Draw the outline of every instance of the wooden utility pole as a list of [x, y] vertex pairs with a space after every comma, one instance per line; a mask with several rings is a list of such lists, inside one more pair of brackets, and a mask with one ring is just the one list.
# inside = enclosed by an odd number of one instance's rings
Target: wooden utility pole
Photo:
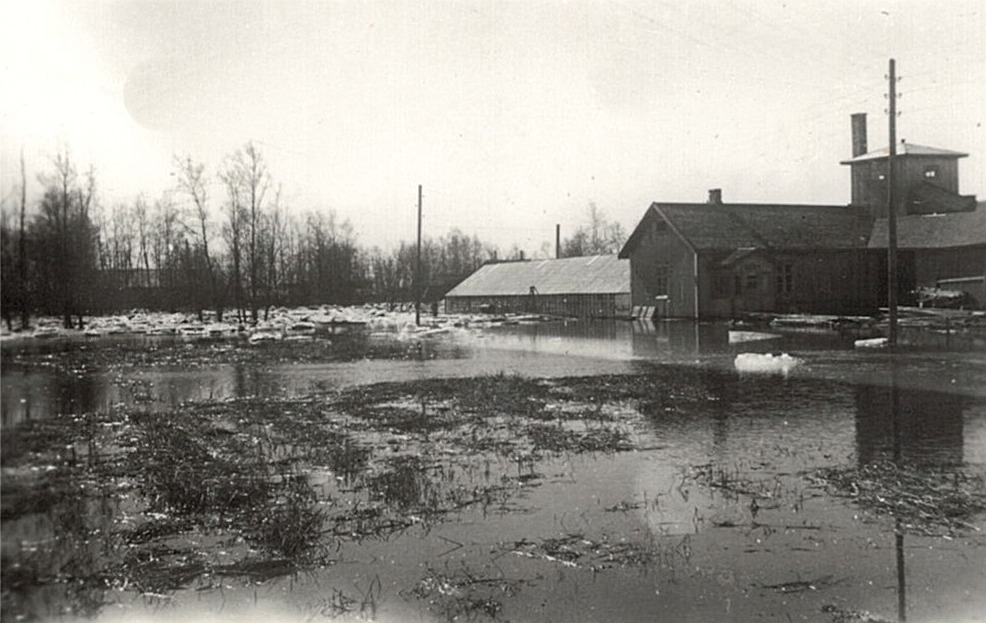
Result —
[[416, 326], [420, 326], [420, 309], [422, 292], [421, 285], [421, 251], [422, 229], [422, 185], [419, 184], [418, 189], [417, 231], [416, 265], [415, 268], [415, 316]]
[[26, 214], [26, 174], [23, 145], [20, 154], [21, 182], [21, 201], [19, 219], [18, 244], [18, 302], [21, 319], [21, 329], [26, 330], [29, 325], [28, 296], [26, 250], [26, 230], [25, 226]]
[[889, 104], [888, 112], [889, 120], [889, 139], [887, 185], [888, 229], [888, 303], [889, 319], [888, 340], [890, 348], [896, 347], [897, 341], [897, 319], [898, 313], [897, 304], [898, 277], [897, 260], [897, 224], [895, 183], [896, 153], [896, 85], [895, 59], [889, 59], [889, 90], [888, 94]]

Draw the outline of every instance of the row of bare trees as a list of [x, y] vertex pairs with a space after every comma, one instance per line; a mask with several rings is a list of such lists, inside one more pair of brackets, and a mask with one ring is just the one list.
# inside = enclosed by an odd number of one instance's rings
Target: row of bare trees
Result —
[[[215, 173], [189, 157], [174, 159], [175, 187], [153, 201], [140, 194], [130, 203], [105, 206], [100, 203], [94, 169], [80, 173], [67, 150], [52, 159], [50, 170], [38, 175], [44, 193], [34, 207], [27, 204], [26, 173], [22, 163], [20, 202], [17, 206], [4, 205], [0, 225], [1, 308], [8, 327], [29, 325], [30, 314], [60, 315], [66, 327], [81, 326], [85, 315], [141, 308], [206, 312], [243, 322], [259, 320], [274, 306], [408, 301], [414, 298], [415, 245], [403, 242], [394, 249], [360, 248], [351, 224], [331, 211], [298, 211], [282, 204], [282, 194], [259, 148], [250, 142], [227, 157]], [[422, 240], [422, 275], [426, 300], [438, 297], [497, 253], [494, 247], [454, 229], [445, 236]]]

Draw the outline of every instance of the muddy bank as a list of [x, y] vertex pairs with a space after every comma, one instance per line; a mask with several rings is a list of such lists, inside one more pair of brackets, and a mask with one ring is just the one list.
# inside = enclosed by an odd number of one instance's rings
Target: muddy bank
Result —
[[[729, 613], [744, 620], [759, 613], [824, 621], [866, 610], [893, 614], [894, 594], [859, 589], [883, 576], [889, 552], [877, 544], [898, 534], [940, 558], [910, 552], [912, 584], [931, 587], [940, 575], [963, 575], [933, 598], [923, 594], [910, 605], [918, 613], [954, 614], [957, 607], [986, 605], [962, 592], [982, 582], [984, 556], [982, 467], [963, 460], [965, 433], [931, 440], [920, 430], [897, 434], [898, 444], [913, 461], [889, 471], [882, 393], [824, 381], [741, 378], [733, 373], [655, 366], [645, 374], [537, 379], [508, 375], [381, 384], [309, 395], [195, 402], [158, 414], [136, 406], [29, 421], [5, 430], [2, 438], [3, 602], [4, 617], [51, 618], [125, 612], [143, 615], [165, 603], [216, 613], [265, 587], [265, 604], [284, 609], [280, 590], [305, 607], [289, 619], [406, 616], [429, 619], [585, 620], [586, 608], [609, 608], [618, 620], [645, 619], [657, 612], [682, 620], [715, 620]], [[951, 405], [965, 430], [983, 425], [986, 407], [965, 398]], [[915, 495], [912, 505], [881, 505], [881, 498]]]

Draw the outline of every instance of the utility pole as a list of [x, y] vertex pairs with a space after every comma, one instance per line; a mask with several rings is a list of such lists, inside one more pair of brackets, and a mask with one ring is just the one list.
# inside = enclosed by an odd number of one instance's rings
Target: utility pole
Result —
[[21, 322], [21, 329], [26, 330], [29, 325], [28, 296], [26, 252], [26, 231], [25, 227], [26, 211], [26, 175], [23, 145], [20, 154], [21, 182], [21, 201], [19, 219], [18, 244], [18, 303], [20, 308]]
[[888, 113], [889, 119], [889, 139], [887, 185], [888, 225], [888, 297], [889, 319], [888, 340], [890, 348], [895, 348], [897, 344], [897, 319], [898, 314], [897, 303], [898, 278], [897, 261], [897, 224], [895, 182], [896, 156], [896, 83], [895, 60], [889, 59], [889, 91], [888, 95], [889, 103]]
[[419, 184], [418, 189], [417, 229], [417, 242], [416, 255], [415, 278], [415, 318], [416, 326], [420, 326], [420, 309], [422, 292], [421, 285], [421, 250], [422, 228], [422, 185]]
[[556, 259], [561, 258], [561, 247], [560, 228], [560, 224], [556, 224], [555, 237], [555, 241]]

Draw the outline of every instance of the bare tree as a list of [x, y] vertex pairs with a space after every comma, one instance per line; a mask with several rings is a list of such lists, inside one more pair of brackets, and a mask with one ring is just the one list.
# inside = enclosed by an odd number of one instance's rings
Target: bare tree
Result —
[[[204, 281], [208, 292], [208, 298], [215, 310], [218, 319], [222, 320], [223, 308], [219, 291], [217, 268], [210, 252], [210, 244], [208, 196], [204, 164], [193, 162], [190, 157], [180, 158], [176, 157], [174, 163], [179, 190], [190, 198], [196, 227], [192, 231], [197, 239], [197, 252], [185, 255], [201, 256], [202, 271], [196, 270], [194, 265], [190, 267], [192, 275], [196, 277], [193, 282], [199, 283]], [[201, 295], [194, 297], [200, 318], [204, 307], [203, 298]], [[200, 278], [200, 272], [204, 272], [204, 280]]]
[[[152, 253], [154, 260], [154, 264], [159, 273], [158, 284], [172, 288], [176, 285], [175, 270], [175, 251], [180, 242], [179, 221], [178, 211], [172, 200], [171, 193], [167, 191], [160, 199], [155, 202], [151, 220], [152, 240]], [[173, 305], [176, 301], [168, 301]]]
[[147, 202], [142, 194], [137, 196], [134, 203], [133, 213], [136, 227], [138, 246], [138, 261], [143, 283], [141, 285], [148, 288], [152, 287], [150, 259], [150, 228]]
[[238, 300], [238, 307], [242, 306], [242, 248], [245, 244], [249, 292], [248, 303], [252, 321], [258, 321], [259, 294], [262, 287], [261, 229], [266, 205], [266, 196], [272, 182], [264, 159], [256, 145], [250, 142], [227, 158], [225, 167], [220, 176], [227, 189], [228, 201], [228, 225], [234, 265], [235, 296]]
[[590, 203], [588, 207], [586, 224], [577, 228], [573, 234], [562, 242], [561, 257], [571, 257], [617, 253], [627, 238], [621, 225], [616, 222], [610, 223], [595, 203]]
[[97, 235], [90, 213], [95, 201], [96, 189], [95, 171], [90, 167], [85, 177], [84, 183], [80, 184], [77, 170], [67, 150], [62, 150], [52, 160], [53, 172], [39, 177], [46, 190], [42, 201], [38, 224], [39, 236], [45, 239], [43, 244], [39, 244], [38, 259], [46, 265], [47, 276], [47, 307], [55, 309], [61, 314], [65, 328], [73, 328], [73, 315], [77, 316], [81, 328], [83, 313], [92, 301], [96, 257]]

